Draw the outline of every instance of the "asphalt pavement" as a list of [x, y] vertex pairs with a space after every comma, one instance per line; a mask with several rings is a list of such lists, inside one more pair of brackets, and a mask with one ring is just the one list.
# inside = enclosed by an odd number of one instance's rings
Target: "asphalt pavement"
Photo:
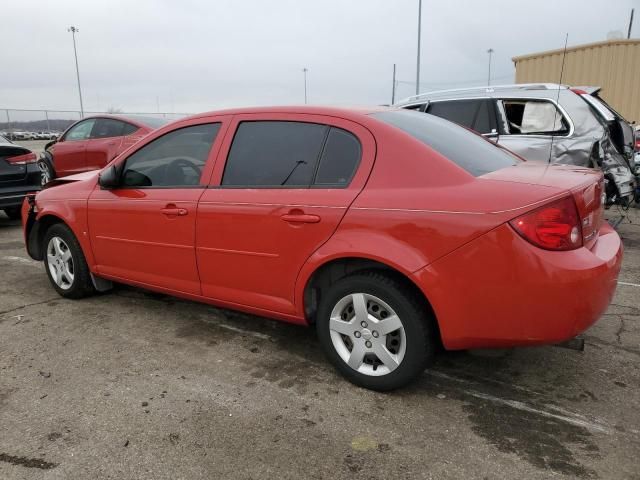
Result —
[[551, 346], [544, 347], [446, 353], [410, 388], [386, 394], [359, 389], [341, 379], [324, 358], [312, 330], [122, 286], [107, 294], [76, 301], [61, 299], [49, 284], [41, 264], [27, 258], [19, 225], [0, 214], [0, 479], [322, 479], [566, 479], [571, 478], [640, 479], [640, 210], [632, 210], [627, 221], [619, 226], [626, 250], [618, 291], [607, 313], [587, 333], [584, 353]]

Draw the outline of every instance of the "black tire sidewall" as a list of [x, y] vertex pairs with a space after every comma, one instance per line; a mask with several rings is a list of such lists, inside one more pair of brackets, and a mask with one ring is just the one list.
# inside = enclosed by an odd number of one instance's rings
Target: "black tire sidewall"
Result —
[[[319, 307], [316, 322], [318, 337], [329, 360], [343, 376], [356, 385], [373, 390], [384, 391], [402, 387], [410, 382], [423, 372], [434, 351], [434, 344], [429, 327], [429, 319], [424, 308], [420, 306], [411, 293], [400, 284], [389, 279], [383, 283], [373, 277], [357, 274], [342, 278], [325, 291]], [[382, 376], [370, 376], [357, 372], [347, 365], [335, 350], [330, 336], [329, 321], [332, 309], [341, 298], [353, 293], [366, 293], [378, 297], [390, 306], [401, 319], [405, 331], [406, 345], [406, 353], [401, 363], [394, 371]]]

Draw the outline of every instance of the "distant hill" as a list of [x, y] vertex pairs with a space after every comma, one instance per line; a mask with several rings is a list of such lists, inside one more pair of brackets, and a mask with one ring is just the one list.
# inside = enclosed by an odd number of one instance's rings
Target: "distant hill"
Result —
[[70, 125], [77, 120], [50, 119], [48, 122], [46, 120], [22, 121], [0, 122], [0, 130], [4, 131], [11, 130], [42, 131], [50, 130], [59, 131], [63, 131]]

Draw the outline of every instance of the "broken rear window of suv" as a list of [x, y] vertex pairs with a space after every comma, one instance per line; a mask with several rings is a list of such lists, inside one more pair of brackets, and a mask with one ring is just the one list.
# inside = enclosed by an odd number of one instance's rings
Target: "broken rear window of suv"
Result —
[[479, 135], [455, 124], [432, 115], [406, 110], [399, 110], [379, 112], [370, 115], [401, 130], [435, 150], [474, 176], [479, 176], [510, 166], [518, 165], [522, 161], [513, 154]]

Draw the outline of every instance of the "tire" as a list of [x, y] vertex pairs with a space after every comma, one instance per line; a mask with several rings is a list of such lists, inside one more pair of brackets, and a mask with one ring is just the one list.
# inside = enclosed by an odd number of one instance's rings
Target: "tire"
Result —
[[[432, 358], [436, 348], [438, 338], [434, 319], [422, 299], [402, 282], [389, 275], [373, 271], [367, 271], [344, 277], [322, 292], [316, 324], [318, 337], [328, 359], [347, 380], [361, 387], [378, 391], [386, 391], [403, 387], [422, 374]], [[366, 328], [362, 326], [361, 321], [367, 322]], [[350, 360], [355, 367], [348, 365]]]
[[10, 220], [17, 220], [21, 219], [21, 208], [19, 207], [13, 207], [11, 208], [6, 208], [5, 207], [4, 212]]
[[45, 158], [41, 158], [38, 162], [38, 167], [40, 171], [41, 175], [41, 186], [43, 186], [55, 178], [55, 172], [49, 160]]
[[62, 297], [74, 299], [83, 298], [96, 292], [91, 280], [89, 268], [81, 248], [73, 232], [66, 225], [58, 223], [50, 227], [45, 234], [43, 246], [45, 270], [53, 287]]

